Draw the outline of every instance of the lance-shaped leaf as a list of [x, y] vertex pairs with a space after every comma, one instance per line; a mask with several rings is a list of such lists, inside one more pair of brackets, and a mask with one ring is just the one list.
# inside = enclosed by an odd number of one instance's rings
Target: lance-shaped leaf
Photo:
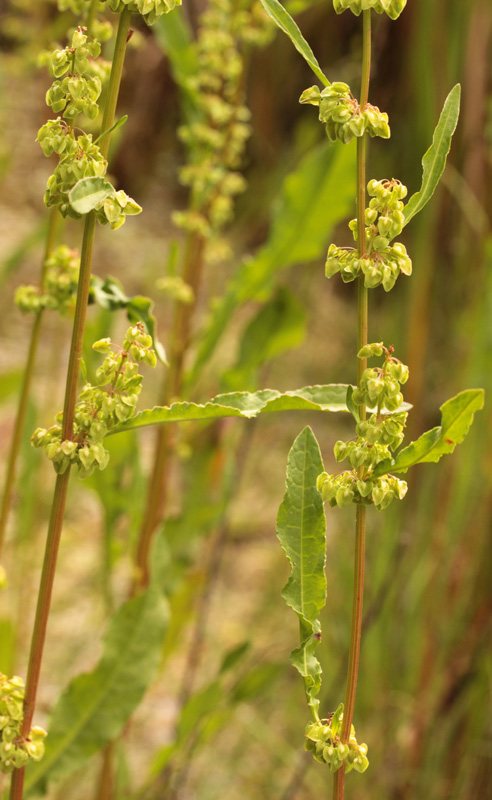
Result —
[[84, 215], [95, 209], [102, 204], [104, 200], [115, 193], [114, 187], [102, 177], [88, 177], [80, 180], [75, 184], [69, 194], [69, 200], [70, 204], [76, 213]]
[[54, 708], [48, 731], [45, 755], [41, 761], [29, 767], [26, 776], [26, 789], [34, 795], [45, 794], [48, 784], [67, 776], [84, 765], [90, 757], [119, 735], [125, 724], [140, 702], [145, 691], [155, 676], [161, 659], [163, 639], [167, 623], [167, 605], [163, 595], [162, 577], [164, 570], [161, 553], [162, 541], [158, 536], [153, 551], [153, 575], [151, 584], [145, 592], [123, 604], [111, 620], [105, 638], [102, 658], [92, 672], [80, 675], [72, 680]]
[[142, 411], [123, 423], [110, 430], [109, 435], [145, 426], [167, 422], [197, 421], [227, 417], [253, 418], [260, 414], [280, 411], [307, 410], [329, 411], [333, 412], [348, 411], [346, 403], [347, 384], [331, 384], [310, 386], [282, 393], [276, 390], [264, 389], [253, 393], [247, 392], [236, 392], [218, 395], [203, 405], [189, 402], [175, 402], [171, 406], [157, 407]]
[[330, 83], [322, 71], [317, 60], [308, 44], [302, 35], [296, 23], [278, 0], [261, 0], [263, 6], [267, 14], [276, 24], [290, 39], [296, 48], [322, 83], [327, 87]]
[[396, 459], [387, 460], [379, 464], [374, 471], [374, 477], [388, 473], [405, 472], [411, 467], [419, 463], [432, 462], [437, 462], [442, 456], [453, 452], [456, 445], [463, 441], [472, 423], [475, 412], [481, 409], [484, 403], [484, 391], [480, 389], [465, 390], [441, 405], [442, 420], [441, 425], [428, 431], [398, 453]]
[[323, 464], [318, 444], [310, 428], [306, 427], [294, 442], [288, 457], [285, 495], [277, 516], [277, 535], [291, 565], [292, 573], [282, 593], [285, 601], [299, 616], [301, 645], [291, 653], [291, 662], [304, 678], [308, 704], [317, 716], [319, 702], [316, 698], [321, 685], [321, 667], [314, 653], [321, 638], [318, 616], [326, 601], [326, 588], [325, 565], [326, 556], [325, 533], [325, 517], [322, 499], [316, 485], [318, 475], [323, 471]]
[[410, 198], [404, 209], [405, 225], [425, 206], [434, 193], [445, 167], [447, 156], [450, 150], [452, 137], [456, 128], [459, 116], [461, 88], [458, 83], [451, 91], [446, 100], [437, 126], [434, 132], [432, 143], [424, 155], [422, 160], [423, 172], [421, 189]]

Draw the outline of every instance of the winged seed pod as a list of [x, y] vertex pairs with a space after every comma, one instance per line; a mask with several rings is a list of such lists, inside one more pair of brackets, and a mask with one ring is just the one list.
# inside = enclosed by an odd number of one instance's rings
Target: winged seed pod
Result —
[[357, 17], [362, 12], [371, 9], [380, 14], [385, 13], [393, 20], [397, 19], [402, 12], [406, 5], [407, 0], [334, 0], [334, 8], [338, 15], [349, 8]]
[[36, 726], [31, 729], [28, 736], [23, 738], [21, 733], [23, 718], [24, 682], [19, 676], [8, 678], [0, 672], [0, 771], [4, 773], [10, 773], [16, 768], [24, 767], [30, 759], [37, 761], [41, 759], [44, 753], [44, 739], [47, 733], [41, 728]]
[[161, 16], [171, 11], [177, 6], [181, 6], [181, 0], [108, 0], [109, 8], [113, 11], [119, 13], [126, 8], [132, 12], [141, 14], [148, 25], [153, 25], [156, 20]]
[[103, 441], [109, 430], [119, 423], [133, 416], [141, 389], [142, 378], [138, 371], [138, 363], [142, 361], [152, 367], [156, 366], [156, 356], [152, 348], [152, 337], [146, 332], [142, 323], [138, 323], [127, 331], [122, 347], [117, 347], [107, 338], [97, 341], [92, 349], [107, 355], [96, 373], [96, 385], [85, 384], [75, 407], [73, 439], [62, 441], [63, 414], [57, 414], [56, 424], [49, 429], [37, 428], [31, 439], [33, 447], [44, 447], [47, 455], [53, 463], [56, 472], [61, 475], [72, 465], [77, 465], [80, 478], [87, 477], [97, 469], [104, 470], [109, 462], [109, 452], [104, 448]]

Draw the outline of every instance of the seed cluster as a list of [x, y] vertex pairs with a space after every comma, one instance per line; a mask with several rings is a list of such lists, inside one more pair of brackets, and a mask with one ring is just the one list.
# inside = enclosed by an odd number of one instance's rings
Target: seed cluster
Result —
[[23, 313], [31, 312], [36, 313], [44, 309], [49, 309], [58, 311], [62, 314], [74, 307], [76, 298], [80, 261], [79, 252], [69, 249], [66, 245], [61, 245], [54, 250], [45, 261], [44, 266], [43, 289], [33, 285], [26, 285], [18, 287], [15, 294], [15, 303]]
[[348, 9], [349, 9], [358, 17], [362, 11], [373, 9], [378, 14], [387, 13], [392, 20], [397, 19], [402, 12], [406, 5], [407, 0], [333, 0], [335, 12], [339, 14]]
[[360, 773], [364, 772], [369, 765], [367, 754], [368, 747], [364, 743], [359, 745], [356, 739], [354, 726], [352, 725], [348, 743], [342, 743], [339, 734], [343, 717], [343, 704], [341, 704], [330, 719], [322, 719], [307, 725], [305, 734], [306, 738], [305, 749], [312, 752], [315, 759], [320, 762], [328, 764], [331, 772], [336, 772], [344, 763], [346, 774], [353, 769]]
[[75, 408], [72, 439], [62, 440], [63, 413], [59, 413], [56, 418], [57, 424], [48, 429], [38, 428], [30, 439], [34, 447], [44, 447], [48, 457], [53, 463], [56, 472], [62, 474], [72, 465], [78, 466], [79, 477], [86, 477], [92, 474], [96, 468], [104, 470], [109, 460], [109, 452], [103, 447], [103, 439], [110, 429], [133, 416], [141, 387], [142, 377], [138, 372], [138, 363], [143, 362], [154, 368], [156, 364], [156, 356], [152, 348], [152, 337], [146, 333], [141, 322], [127, 330], [122, 349], [112, 344], [109, 338], [100, 340], [93, 345], [93, 349], [107, 355], [96, 373], [97, 385], [86, 384], [82, 390]]
[[[404, 224], [403, 205], [402, 199], [407, 196], [407, 188], [396, 179], [391, 180], [369, 181], [367, 188], [371, 199], [365, 211], [365, 254], [360, 258], [355, 248], [342, 248], [333, 244], [329, 246], [325, 268], [325, 275], [329, 278], [340, 271], [343, 282], [350, 282], [363, 275], [366, 288], [375, 288], [381, 284], [386, 292], [391, 290], [400, 274], [412, 275], [412, 263], [403, 244], [398, 242], [392, 243], [393, 239], [401, 233]], [[348, 224], [357, 242], [357, 219]]]
[[177, 6], [181, 5], [181, 0], [108, 0], [109, 8], [113, 11], [119, 13], [126, 8], [132, 12], [141, 14], [148, 25], [152, 25], [158, 18], [172, 10]]
[[[102, 87], [101, 77], [87, 73], [90, 67], [89, 57], [96, 58], [100, 52], [100, 43], [86, 35], [85, 28], [79, 27], [73, 34], [70, 46], [55, 50], [50, 57], [51, 68], [56, 79], [47, 93], [47, 103], [56, 113], [62, 110], [63, 116], [47, 122], [38, 132], [37, 139], [47, 157], [55, 153], [60, 157], [53, 174], [48, 180], [44, 201], [47, 206], [58, 206], [63, 216], [81, 217], [70, 205], [69, 192], [81, 178], [105, 176], [107, 169], [107, 162], [91, 134], [80, 133], [76, 135], [72, 124], [76, 116], [83, 113], [92, 120], [99, 114], [98, 100]], [[140, 213], [141, 207], [121, 189], [109, 196], [96, 207], [97, 220], [102, 224], [109, 224], [115, 230], [124, 223], [126, 216]]]
[[394, 498], [403, 499], [407, 491], [407, 483], [391, 475], [373, 477], [374, 467], [391, 458], [394, 450], [399, 447], [403, 440], [407, 414], [398, 410], [404, 400], [399, 386], [408, 380], [408, 368], [392, 355], [392, 348], [386, 349], [381, 342], [364, 346], [357, 355], [362, 358], [385, 355], [383, 367], [365, 369], [358, 387], [352, 393], [352, 401], [356, 406], [365, 405], [377, 409], [368, 419], [359, 421], [356, 428], [357, 438], [347, 442], [339, 441], [335, 444], [334, 453], [337, 461], [348, 460], [353, 470], [331, 475], [324, 472], [318, 478], [317, 485], [324, 501], [331, 506], [345, 506], [351, 503], [374, 505], [378, 511], [385, 509]]
[[299, 100], [300, 104], [311, 104], [319, 107], [319, 120], [325, 124], [325, 129], [330, 142], [341, 141], [348, 144], [354, 137], [361, 137], [367, 132], [373, 137], [390, 138], [390, 130], [387, 114], [375, 106], [368, 103], [362, 108], [352, 94], [348, 85], [342, 82], [335, 82], [321, 90], [316, 86], [310, 87], [303, 92]]
[[234, 198], [247, 187], [240, 170], [246, 142], [250, 135], [250, 113], [243, 101], [244, 90], [243, 85], [244, 55], [242, 51], [245, 45], [260, 44], [270, 36], [271, 26], [259, 3], [250, 1], [212, 0], [207, 9], [201, 16], [197, 42], [198, 68], [195, 75], [187, 80], [186, 87], [192, 97], [197, 110], [195, 121], [179, 128], [179, 136], [188, 149], [188, 162], [180, 171], [180, 181], [191, 189], [190, 210], [173, 214], [174, 223], [187, 230], [196, 231], [209, 240], [208, 251], [224, 257], [226, 249], [224, 241], [219, 238], [220, 231], [232, 218], [234, 211]]
[[0, 772], [9, 773], [15, 768], [25, 767], [30, 758], [38, 762], [44, 754], [44, 740], [47, 733], [41, 728], [36, 726], [31, 728], [28, 737], [23, 738], [21, 732], [23, 719], [24, 681], [18, 675], [9, 679], [0, 672]]

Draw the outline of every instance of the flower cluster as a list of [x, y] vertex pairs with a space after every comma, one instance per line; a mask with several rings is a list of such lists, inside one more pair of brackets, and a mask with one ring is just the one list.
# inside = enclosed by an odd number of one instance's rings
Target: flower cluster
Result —
[[305, 734], [306, 738], [305, 749], [312, 752], [315, 759], [320, 762], [328, 764], [331, 772], [336, 772], [344, 763], [346, 774], [353, 769], [360, 773], [364, 772], [369, 765], [367, 754], [367, 744], [357, 744], [354, 726], [352, 725], [348, 743], [344, 744], [340, 739], [340, 735], [343, 716], [343, 703], [336, 710], [328, 719], [318, 720], [307, 725]]
[[[101, 91], [102, 81], [98, 75], [88, 73], [97, 71], [89, 65], [98, 63], [89, 60], [89, 56], [96, 58], [100, 51], [100, 43], [86, 35], [85, 28], [80, 27], [73, 33], [71, 46], [53, 51], [49, 59], [53, 73], [57, 79], [47, 93], [47, 102], [55, 112], [63, 111], [63, 115], [68, 121], [60, 117], [50, 120], [39, 129], [37, 139], [47, 157], [55, 153], [60, 157], [58, 163], [48, 181], [44, 201], [48, 207], [57, 206], [63, 216], [82, 217], [70, 204], [69, 194], [77, 182], [83, 178], [102, 177], [106, 174], [107, 163], [97, 143], [93, 141], [92, 135], [82, 132], [77, 136], [73, 127], [74, 118], [82, 113], [92, 119], [96, 118], [99, 112], [98, 99]], [[109, 224], [114, 229], [122, 225], [127, 215], [140, 213], [141, 207], [120, 189], [96, 207], [97, 217], [101, 224]]]
[[59, 117], [55, 120], [50, 120], [39, 130], [37, 138], [46, 156], [57, 153], [60, 157], [58, 164], [48, 180], [44, 200], [47, 207], [58, 206], [62, 215], [80, 218], [81, 215], [74, 211], [70, 204], [68, 195], [72, 188], [80, 179], [88, 177], [101, 177], [105, 175], [107, 168], [107, 162], [97, 145], [93, 142], [91, 134], [83, 134], [76, 136], [72, 128]]
[[319, 107], [319, 120], [325, 124], [325, 129], [330, 142], [340, 140], [344, 143], [348, 143], [355, 137], [361, 137], [367, 132], [373, 137], [390, 138], [390, 128], [388, 122], [388, 115], [375, 106], [368, 103], [362, 108], [352, 94], [348, 85], [342, 82], [335, 82], [321, 90], [316, 86], [310, 87], [303, 92], [299, 100], [300, 104], [311, 104]]
[[387, 13], [390, 18], [394, 20], [399, 17], [406, 5], [407, 0], [333, 0], [335, 12], [339, 14], [348, 9], [350, 9], [355, 15], [359, 16], [362, 11], [373, 9], [378, 14]]
[[23, 313], [32, 312], [36, 313], [43, 309], [57, 310], [62, 314], [74, 307], [76, 298], [80, 261], [79, 252], [69, 249], [66, 245], [61, 245], [54, 250], [44, 262], [44, 275], [41, 288], [33, 285], [19, 286], [15, 294], [15, 303]]
[[[400, 274], [412, 275], [412, 263], [403, 244], [397, 242], [392, 244], [392, 240], [401, 233], [404, 223], [403, 204], [402, 199], [407, 195], [407, 189], [400, 181], [393, 179], [380, 181], [372, 180], [368, 183], [368, 192], [371, 197], [368, 207], [365, 211], [365, 254], [360, 258], [355, 248], [342, 248], [333, 244], [329, 246], [325, 268], [325, 273], [328, 279], [339, 271], [344, 282], [350, 282], [363, 275], [366, 288], [374, 288], [380, 285], [387, 291], [391, 290]], [[357, 242], [357, 220], [352, 220], [349, 225]]]
[[217, 238], [220, 230], [233, 216], [235, 197], [245, 189], [246, 183], [238, 169], [241, 165], [245, 144], [250, 134], [250, 112], [243, 103], [243, 57], [241, 48], [244, 43], [263, 42], [267, 31], [264, 11], [258, 11], [258, 4], [248, 0], [237, 3], [226, 0], [213, 0], [201, 17], [197, 45], [199, 67], [194, 76], [187, 81], [187, 88], [193, 97], [198, 113], [194, 121], [180, 129], [179, 134], [188, 149], [188, 162], [180, 172], [181, 183], [191, 188], [190, 211], [176, 213], [173, 218], [180, 227], [197, 232], [208, 239], [215, 238], [216, 251], [224, 248]]
[[108, 0], [109, 8], [118, 14], [126, 8], [133, 13], [140, 13], [148, 25], [152, 25], [158, 18], [172, 10], [177, 6], [181, 5], [181, 0]]
[[394, 450], [399, 447], [403, 439], [407, 413], [398, 410], [404, 400], [399, 387], [408, 380], [408, 368], [392, 355], [392, 348], [387, 349], [381, 342], [364, 346], [357, 355], [361, 358], [386, 355], [382, 368], [369, 368], [364, 371], [359, 386], [353, 391], [352, 400], [355, 406], [365, 405], [377, 410], [366, 419], [359, 420], [356, 428], [357, 438], [348, 442], [339, 441], [335, 444], [334, 453], [337, 461], [348, 460], [353, 469], [333, 475], [322, 473], [318, 478], [317, 486], [325, 502], [332, 506], [342, 507], [351, 503], [373, 504], [379, 512], [386, 508], [394, 498], [403, 499], [407, 491], [407, 483], [389, 474], [378, 477], [373, 476], [374, 469], [378, 464], [391, 458]]
[[[102, 87], [101, 80], [95, 76], [87, 75], [89, 67], [89, 56], [96, 58], [100, 54], [101, 46], [97, 40], [88, 37], [84, 28], [80, 27], [73, 33], [71, 45], [63, 49], [58, 49], [52, 52], [50, 60], [52, 71], [56, 79], [46, 94], [47, 105], [51, 106], [55, 113], [63, 112], [63, 116], [68, 119], [72, 119], [82, 112], [91, 119], [95, 119], [99, 112], [98, 101]], [[64, 80], [57, 80], [65, 75]]]
[[36, 726], [31, 729], [27, 737], [22, 737], [21, 733], [23, 717], [24, 683], [20, 677], [16, 676], [8, 678], [0, 672], [0, 772], [9, 773], [15, 768], [23, 768], [31, 758], [36, 761], [40, 760], [44, 753], [44, 739], [47, 733], [41, 728]]
[[57, 414], [57, 424], [49, 429], [38, 428], [30, 439], [35, 447], [44, 447], [47, 455], [53, 463], [57, 473], [63, 473], [72, 465], [77, 465], [80, 477], [89, 476], [96, 468], [105, 469], [109, 460], [109, 454], [103, 445], [104, 436], [116, 425], [133, 416], [141, 387], [142, 377], [138, 372], [139, 361], [154, 367], [156, 363], [156, 356], [152, 348], [152, 337], [146, 333], [142, 322], [127, 330], [122, 349], [112, 344], [109, 338], [100, 340], [92, 346], [96, 351], [107, 354], [101, 366], [96, 373], [97, 385], [86, 384], [82, 390], [75, 408], [72, 439], [62, 440], [63, 413]]

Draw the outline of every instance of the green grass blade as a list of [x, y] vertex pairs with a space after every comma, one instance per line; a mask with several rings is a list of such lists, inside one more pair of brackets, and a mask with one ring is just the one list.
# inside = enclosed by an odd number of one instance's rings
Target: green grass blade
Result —
[[458, 83], [450, 92], [446, 100], [433, 136], [432, 144], [423, 157], [422, 162], [423, 170], [421, 189], [410, 198], [404, 210], [405, 226], [418, 213], [422, 210], [434, 193], [445, 167], [447, 156], [450, 150], [452, 137], [456, 128], [459, 116], [461, 88]]
[[268, 15], [276, 24], [290, 39], [298, 51], [322, 83], [327, 87], [330, 83], [322, 71], [317, 60], [308, 44], [302, 35], [296, 23], [278, 0], [261, 0], [263, 7]]
[[60, 698], [53, 712], [46, 744], [46, 751], [42, 760], [27, 771], [25, 788], [35, 795], [46, 792], [47, 785], [72, 773], [84, 765], [91, 756], [117, 737], [141, 700], [145, 691], [155, 676], [161, 659], [162, 645], [167, 622], [167, 607], [162, 592], [160, 576], [154, 575], [152, 583], [144, 593], [123, 604], [111, 620], [105, 639], [102, 658], [93, 671], [74, 678]]
[[388, 473], [405, 472], [411, 467], [419, 463], [439, 461], [442, 456], [453, 452], [457, 444], [461, 443], [467, 434], [474, 417], [475, 412], [484, 407], [484, 391], [480, 389], [465, 390], [441, 405], [442, 421], [441, 425], [428, 431], [401, 451], [394, 460], [382, 462], [374, 471], [374, 476]]
[[254, 393], [246, 392], [236, 392], [219, 395], [203, 405], [190, 402], [176, 402], [170, 406], [156, 407], [139, 412], [135, 416], [114, 428], [107, 435], [111, 435], [136, 428], [167, 422], [197, 421], [227, 417], [253, 418], [262, 413], [297, 410], [348, 411], [346, 404], [347, 384], [330, 384], [323, 386], [310, 386], [284, 393], [274, 390], [264, 389]]
[[310, 428], [306, 427], [294, 442], [288, 457], [286, 484], [286, 492], [277, 517], [277, 536], [291, 564], [292, 574], [283, 590], [282, 595], [287, 605], [293, 609], [299, 617], [301, 642], [300, 647], [292, 652], [290, 660], [304, 678], [308, 703], [316, 715], [319, 703], [316, 697], [321, 685], [321, 667], [314, 653], [321, 637], [318, 616], [326, 601], [326, 588], [325, 565], [326, 555], [324, 510], [321, 496], [316, 487], [317, 476], [323, 471], [323, 464], [318, 444]]

